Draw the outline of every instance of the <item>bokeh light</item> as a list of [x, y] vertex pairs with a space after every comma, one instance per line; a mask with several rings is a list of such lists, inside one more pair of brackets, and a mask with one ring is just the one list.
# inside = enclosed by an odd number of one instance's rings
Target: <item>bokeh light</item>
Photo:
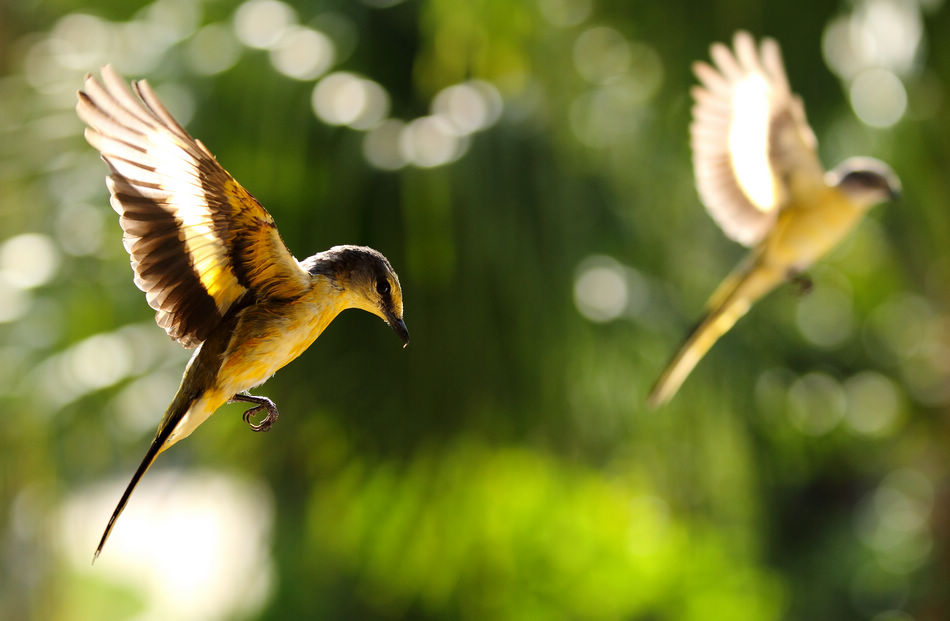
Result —
[[263, 484], [222, 473], [206, 471], [179, 472], [166, 470], [151, 472], [143, 479], [94, 567], [89, 562], [102, 528], [128, 481], [122, 480], [78, 490], [63, 502], [53, 535], [65, 551], [73, 572], [86, 576], [94, 575], [134, 590], [144, 599], [140, 618], [227, 619], [258, 612], [273, 587], [273, 566], [267, 551], [273, 526], [273, 500]]
[[22, 317], [28, 309], [30, 300], [30, 294], [26, 291], [7, 280], [7, 276], [0, 271], [0, 323], [6, 323], [14, 321]]
[[[176, 392], [181, 380], [179, 368], [161, 368], [127, 383], [111, 402], [109, 410], [115, 414], [116, 430], [124, 432], [128, 442], [134, 442], [154, 431], [155, 425], [155, 412], [142, 404], [161, 403], [170, 399]], [[140, 360], [137, 366], [142, 366]]]
[[429, 168], [446, 164], [456, 160], [463, 155], [468, 145], [467, 139], [458, 135], [451, 124], [440, 116], [433, 115], [418, 118], [409, 122], [401, 132], [399, 145], [402, 155], [406, 161], [418, 167]]
[[432, 112], [448, 120], [459, 135], [470, 134], [488, 128], [498, 120], [502, 111], [502, 99], [496, 88], [486, 82], [473, 81], [451, 86], [439, 92], [433, 100]]
[[223, 23], [213, 23], [202, 27], [191, 39], [188, 46], [187, 60], [194, 71], [204, 75], [213, 75], [227, 70], [234, 66], [240, 56], [241, 48], [231, 28]]
[[10, 285], [24, 289], [34, 288], [48, 283], [55, 274], [60, 261], [57, 247], [53, 240], [44, 234], [34, 233], [25, 233], [5, 240], [0, 247], [0, 273]]
[[885, 376], [873, 371], [864, 371], [847, 379], [844, 384], [848, 405], [846, 419], [849, 426], [858, 433], [870, 436], [884, 436], [894, 432], [903, 414], [904, 403], [900, 390], [894, 382]]
[[850, 295], [841, 289], [833, 286], [818, 286], [800, 299], [797, 305], [796, 314], [797, 325], [805, 338], [812, 343], [820, 347], [830, 348], [841, 344], [851, 335], [854, 325], [852, 303]]
[[579, 25], [590, 16], [593, 4], [592, 0], [538, 0], [538, 6], [542, 15], [553, 25], [564, 28]]
[[788, 415], [793, 425], [803, 433], [816, 436], [825, 434], [834, 429], [845, 415], [847, 404], [846, 395], [840, 384], [832, 377], [824, 373], [810, 372], [795, 380], [788, 390]]
[[283, 31], [270, 50], [271, 62], [278, 71], [286, 76], [300, 80], [312, 80], [327, 71], [334, 62], [335, 54], [333, 43], [325, 34], [313, 29], [302, 27], [291, 27]]
[[910, 468], [902, 468], [890, 473], [865, 502], [857, 517], [857, 533], [862, 542], [874, 553], [879, 564], [891, 574], [902, 575], [914, 571], [925, 561], [932, 549], [932, 540], [928, 529], [929, 517], [933, 507], [934, 497], [933, 485], [923, 473]]
[[852, 106], [856, 115], [866, 124], [878, 128], [889, 128], [901, 119], [906, 111], [908, 96], [902, 77], [915, 75], [918, 71], [919, 51], [924, 41], [920, 2], [905, 0], [861, 0], [855, 3], [851, 13], [832, 20], [825, 29], [822, 40], [823, 55], [828, 66], [847, 83]]
[[919, 3], [902, 0], [865, 0], [856, 4], [856, 9], [851, 20], [851, 36], [856, 45], [859, 56], [867, 64], [887, 68], [899, 74], [906, 74], [912, 69], [918, 47], [921, 41], [923, 30]]
[[249, 47], [261, 49], [268, 49], [275, 45], [280, 39], [285, 30], [297, 23], [297, 15], [295, 10], [289, 5], [278, 0], [249, 0], [238, 7], [234, 15], [234, 26], [238, 39]]
[[157, 361], [168, 358], [180, 363], [186, 358], [163, 333], [146, 324], [141, 325], [131, 324], [111, 332], [98, 333], [81, 340], [41, 361], [31, 372], [31, 382], [36, 391], [34, 398], [45, 403], [53, 410], [60, 408], [90, 393], [115, 384], [129, 377], [143, 373], [152, 368]]
[[642, 276], [633, 268], [623, 265], [611, 257], [595, 255], [583, 260], [576, 269], [574, 284], [574, 299], [575, 305], [580, 314], [592, 321], [599, 322], [611, 321], [625, 315], [638, 315], [645, 307], [648, 300], [648, 287]]
[[606, 86], [585, 92], [577, 97], [572, 104], [569, 111], [570, 126], [578, 140], [585, 145], [595, 148], [609, 147], [635, 138], [634, 134], [639, 129], [642, 119], [635, 107], [640, 97], [639, 86], [633, 79], [623, 79]]
[[586, 30], [579, 35], [574, 44], [573, 56], [576, 69], [586, 79], [594, 84], [603, 84], [618, 78], [627, 72], [631, 65], [632, 55], [629, 42], [619, 31], [607, 26], [596, 26]]
[[889, 127], [901, 119], [906, 109], [907, 103], [907, 96], [905, 88], [898, 77], [888, 70], [882, 69], [869, 69], [858, 74], [852, 82], [850, 90], [850, 99], [856, 115], [865, 123], [873, 127], [884, 128]]
[[79, 71], [87, 71], [91, 68], [103, 65], [111, 60], [109, 57], [113, 40], [114, 30], [112, 26], [98, 17], [81, 13], [71, 13], [60, 19], [50, 34], [49, 42], [58, 49], [57, 62], [67, 68]]
[[193, 34], [197, 29], [202, 19], [203, 3], [186, 0], [156, 0], [146, 6], [135, 15], [138, 21], [159, 34], [156, 35], [165, 39], [171, 44], [185, 39]]
[[624, 275], [618, 264], [605, 259], [598, 265], [589, 265], [579, 273], [575, 281], [574, 293], [575, 303], [580, 313], [592, 321], [602, 322], [615, 319], [622, 314], [627, 304], [628, 294]]
[[407, 161], [401, 149], [400, 144], [401, 135], [405, 128], [405, 122], [394, 119], [388, 119], [373, 129], [367, 132], [363, 140], [363, 155], [372, 166], [384, 170], [397, 170], [406, 165]]
[[570, 106], [568, 120], [575, 137], [583, 144], [596, 149], [628, 144], [636, 140], [636, 133], [641, 127], [646, 106], [658, 91], [663, 79], [663, 63], [654, 49], [641, 42], [629, 42], [612, 29], [595, 26], [579, 36], [574, 49], [575, 66], [595, 86], [576, 95]]
[[901, 75], [907, 75], [913, 70], [923, 35], [919, 3], [913, 1], [895, 0], [860, 0], [854, 3], [854, 10], [850, 15], [840, 16], [831, 21], [825, 29], [822, 40], [823, 53], [828, 66], [844, 80], [853, 79], [860, 71], [872, 68], [882, 68]]
[[920, 296], [908, 293], [892, 297], [874, 309], [869, 318], [867, 337], [867, 345], [872, 353], [883, 353], [898, 358], [907, 359], [918, 353], [927, 345], [936, 341], [939, 334], [939, 319], [929, 301]]
[[346, 125], [355, 129], [368, 130], [379, 124], [388, 112], [389, 106], [388, 94], [378, 83], [348, 72], [335, 72], [322, 78], [313, 90], [311, 102], [315, 114], [324, 122], [333, 125]]

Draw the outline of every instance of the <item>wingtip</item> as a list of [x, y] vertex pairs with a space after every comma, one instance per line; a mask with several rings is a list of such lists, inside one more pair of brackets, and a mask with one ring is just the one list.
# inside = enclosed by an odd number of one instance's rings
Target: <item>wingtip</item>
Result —
[[769, 47], [774, 47], [778, 49], [779, 47], [778, 41], [774, 37], [768, 36], [764, 36], [761, 40], [761, 46], [764, 47], [768, 46]]
[[733, 42], [734, 48], [737, 48], [741, 46], [746, 46], [751, 44], [754, 48], [754, 38], [750, 32], [744, 29], [739, 29], [734, 33]]
[[77, 111], [82, 102], [90, 103], [89, 95], [86, 92], [90, 81], [95, 81], [94, 75], [90, 72], [86, 72], [83, 78], [81, 88], [77, 90]]
[[726, 54], [731, 56], [731, 52], [728, 46], [724, 43], [717, 41], [710, 44], [709, 55], [715, 60], [719, 56]]
[[77, 114], [81, 116], [83, 112], [84, 107], [90, 105], [90, 102], [87, 94], [82, 90], [78, 90], [76, 94], [77, 98], [76, 104], [74, 108]]
[[698, 79], [702, 79], [702, 75], [703, 75], [713, 68], [706, 62], [701, 60], [696, 61], [692, 62], [690, 66], [693, 73]]

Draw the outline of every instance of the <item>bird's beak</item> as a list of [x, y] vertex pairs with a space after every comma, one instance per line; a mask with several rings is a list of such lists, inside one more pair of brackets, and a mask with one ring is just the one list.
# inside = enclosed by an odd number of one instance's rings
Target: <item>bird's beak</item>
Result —
[[387, 321], [393, 330], [404, 343], [404, 348], [408, 346], [409, 342], [409, 335], [407, 327], [402, 318], [397, 318], [392, 316], [387, 318]]

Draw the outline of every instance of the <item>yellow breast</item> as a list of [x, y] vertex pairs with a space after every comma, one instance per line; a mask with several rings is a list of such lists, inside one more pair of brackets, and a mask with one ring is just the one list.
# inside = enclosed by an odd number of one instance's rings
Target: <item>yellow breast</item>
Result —
[[278, 370], [296, 358], [308, 348], [343, 308], [338, 292], [324, 279], [318, 278], [310, 293], [293, 301], [273, 301], [250, 307], [243, 312], [225, 354], [218, 376], [217, 387], [229, 396], [261, 384]]
[[865, 210], [851, 202], [840, 192], [833, 188], [827, 188], [811, 197], [807, 204], [799, 204], [788, 205], [780, 214], [774, 230], [768, 239], [766, 253], [771, 264], [793, 266], [800, 270], [804, 270], [835, 246], [840, 240], [852, 230], [863, 214]]

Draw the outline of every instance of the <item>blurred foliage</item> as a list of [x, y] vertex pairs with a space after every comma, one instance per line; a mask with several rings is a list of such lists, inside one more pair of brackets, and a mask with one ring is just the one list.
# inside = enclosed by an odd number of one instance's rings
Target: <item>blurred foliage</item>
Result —
[[[943, 619], [950, 616], [949, 402], [950, 398], [950, 184], [943, 167], [950, 159], [948, 14], [940, 0], [628, 3], [617, 0], [340, 1], [281, 3], [257, 0], [260, 16], [236, 1], [22, 1], [0, 5], [0, 392], [7, 416], [0, 436], [0, 617], [14, 619], [162, 618], [597, 619]], [[147, 77], [175, 114], [273, 214], [289, 247], [302, 257], [339, 243], [363, 243], [385, 252], [401, 276], [412, 343], [405, 352], [378, 319], [345, 312], [308, 352], [259, 390], [279, 403], [283, 417], [268, 435], [250, 434], [231, 405], [157, 462], [95, 567], [87, 566], [97, 538], [174, 391], [188, 354], [164, 337], [132, 280], [97, 158], [72, 110], [83, 75], [110, 61], [130, 77]], [[693, 188], [688, 144], [690, 64], [740, 28], [778, 39], [829, 166], [852, 154], [869, 154], [891, 163], [904, 182], [904, 200], [874, 210], [847, 241], [811, 271], [815, 290], [803, 296], [791, 285], [774, 292], [713, 349], [668, 408], [652, 413], [642, 404], [649, 386], [716, 284], [743, 254], [707, 218]], [[891, 67], [905, 91], [907, 108], [883, 128], [861, 123], [843, 60], [832, 51], [836, 23], [860, 30], [882, 55], [894, 41], [874, 39], [884, 22], [911, 48], [910, 61]], [[313, 89], [327, 71], [360, 74], [384, 91], [396, 142], [377, 129], [331, 125], [311, 108]], [[326, 35], [336, 52], [322, 69], [281, 65], [276, 52], [255, 48], [240, 30], [265, 28], [274, 15]], [[163, 470], [185, 478], [200, 468], [266, 488], [255, 518], [218, 486], [201, 495], [221, 505], [214, 517], [158, 479]], [[444, 89], [461, 84], [483, 125], [450, 132], [431, 109]], [[258, 523], [264, 546], [202, 546], [220, 533], [243, 531]], [[393, 171], [374, 163], [376, 139], [396, 152]]]

